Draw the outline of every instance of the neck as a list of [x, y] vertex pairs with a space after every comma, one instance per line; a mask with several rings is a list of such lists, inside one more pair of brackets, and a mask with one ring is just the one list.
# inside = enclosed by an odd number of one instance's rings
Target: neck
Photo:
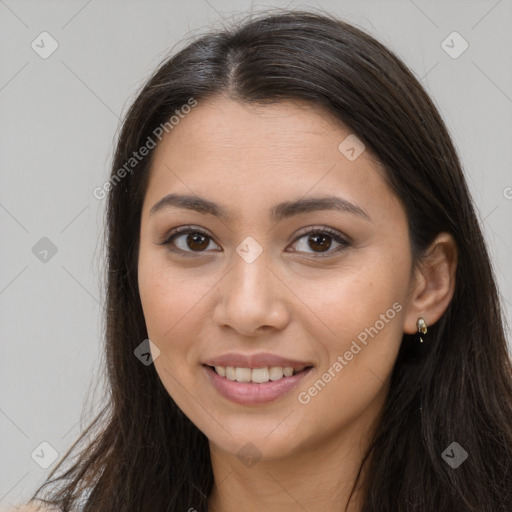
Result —
[[214, 479], [214, 485], [209, 501], [208, 512], [239, 512], [242, 502], [244, 512], [296, 512], [301, 509], [310, 512], [360, 512], [362, 503], [359, 491], [364, 481], [365, 474], [364, 467], [357, 486], [348, 502], [366, 450], [370, 441], [371, 432], [367, 419], [360, 418], [340, 432], [336, 432], [328, 439], [322, 439], [321, 444], [310, 445], [301, 451], [279, 459], [264, 458], [249, 467], [243, 464], [236, 455], [229, 454], [210, 442], [210, 449]]

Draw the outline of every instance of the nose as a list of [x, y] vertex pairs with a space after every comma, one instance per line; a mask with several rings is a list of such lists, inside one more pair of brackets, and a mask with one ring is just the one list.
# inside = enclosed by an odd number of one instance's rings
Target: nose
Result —
[[267, 334], [270, 329], [282, 330], [289, 324], [290, 314], [286, 299], [287, 288], [278, 276], [276, 271], [270, 267], [268, 259], [262, 255], [249, 264], [235, 253], [233, 267], [219, 284], [219, 298], [214, 311], [214, 320], [217, 325], [224, 328], [229, 327], [244, 336], [253, 337], [263, 333]]

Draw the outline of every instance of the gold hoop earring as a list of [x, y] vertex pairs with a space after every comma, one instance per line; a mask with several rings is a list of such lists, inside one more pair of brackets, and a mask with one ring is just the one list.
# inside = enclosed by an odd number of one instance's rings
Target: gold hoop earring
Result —
[[419, 317], [417, 321], [417, 330], [418, 328], [417, 338], [420, 343], [424, 342], [422, 335], [425, 335], [427, 332], [427, 325], [423, 317]]

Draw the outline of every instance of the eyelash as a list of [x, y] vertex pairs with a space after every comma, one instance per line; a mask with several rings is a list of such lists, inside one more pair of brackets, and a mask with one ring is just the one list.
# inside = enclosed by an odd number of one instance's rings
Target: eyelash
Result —
[[[320, 234], [328, 235], [330, 237], [336, 242], [341, 246], [323, 253], [306, 253], [313, 255], [313, 258], [318, 258], [329, 257], [339, 253], [346, 249], [351, 244], [336, 231], [327, 227], [323, 227], [321, 228], [314, 228], [309, 231], [300, 234], [292, 243], [293, 244], [305, 237]], [[195, 234], [199, 234], [213, 240], [212, 237], [201, 229], [190, 226], [183, 226], [173, 230], [159, 245], [167, 246], [170, 251], [181, 254], [185, 256], [197, 256], [207, 251], [186, 251], [177, 248], [172, 245], [175, 238], [182, 235]]]

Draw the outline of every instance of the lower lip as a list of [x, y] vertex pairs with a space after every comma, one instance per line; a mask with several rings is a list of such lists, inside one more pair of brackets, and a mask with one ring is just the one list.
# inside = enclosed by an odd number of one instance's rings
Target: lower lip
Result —
[[209, 366], [203, 365], [210, 381], [219, 393], [228, 399], [236, 403], [244, 405], [259, 405], [271, 402], [285, 395], [293, 390], [299, 383], [304, 378], [310, 373], [312, 367], [305, 370], [290, 377], [286, 377], [275, 381], [269, 381], [265, 383], [258, 383], [233, 381], [219, 375]]

